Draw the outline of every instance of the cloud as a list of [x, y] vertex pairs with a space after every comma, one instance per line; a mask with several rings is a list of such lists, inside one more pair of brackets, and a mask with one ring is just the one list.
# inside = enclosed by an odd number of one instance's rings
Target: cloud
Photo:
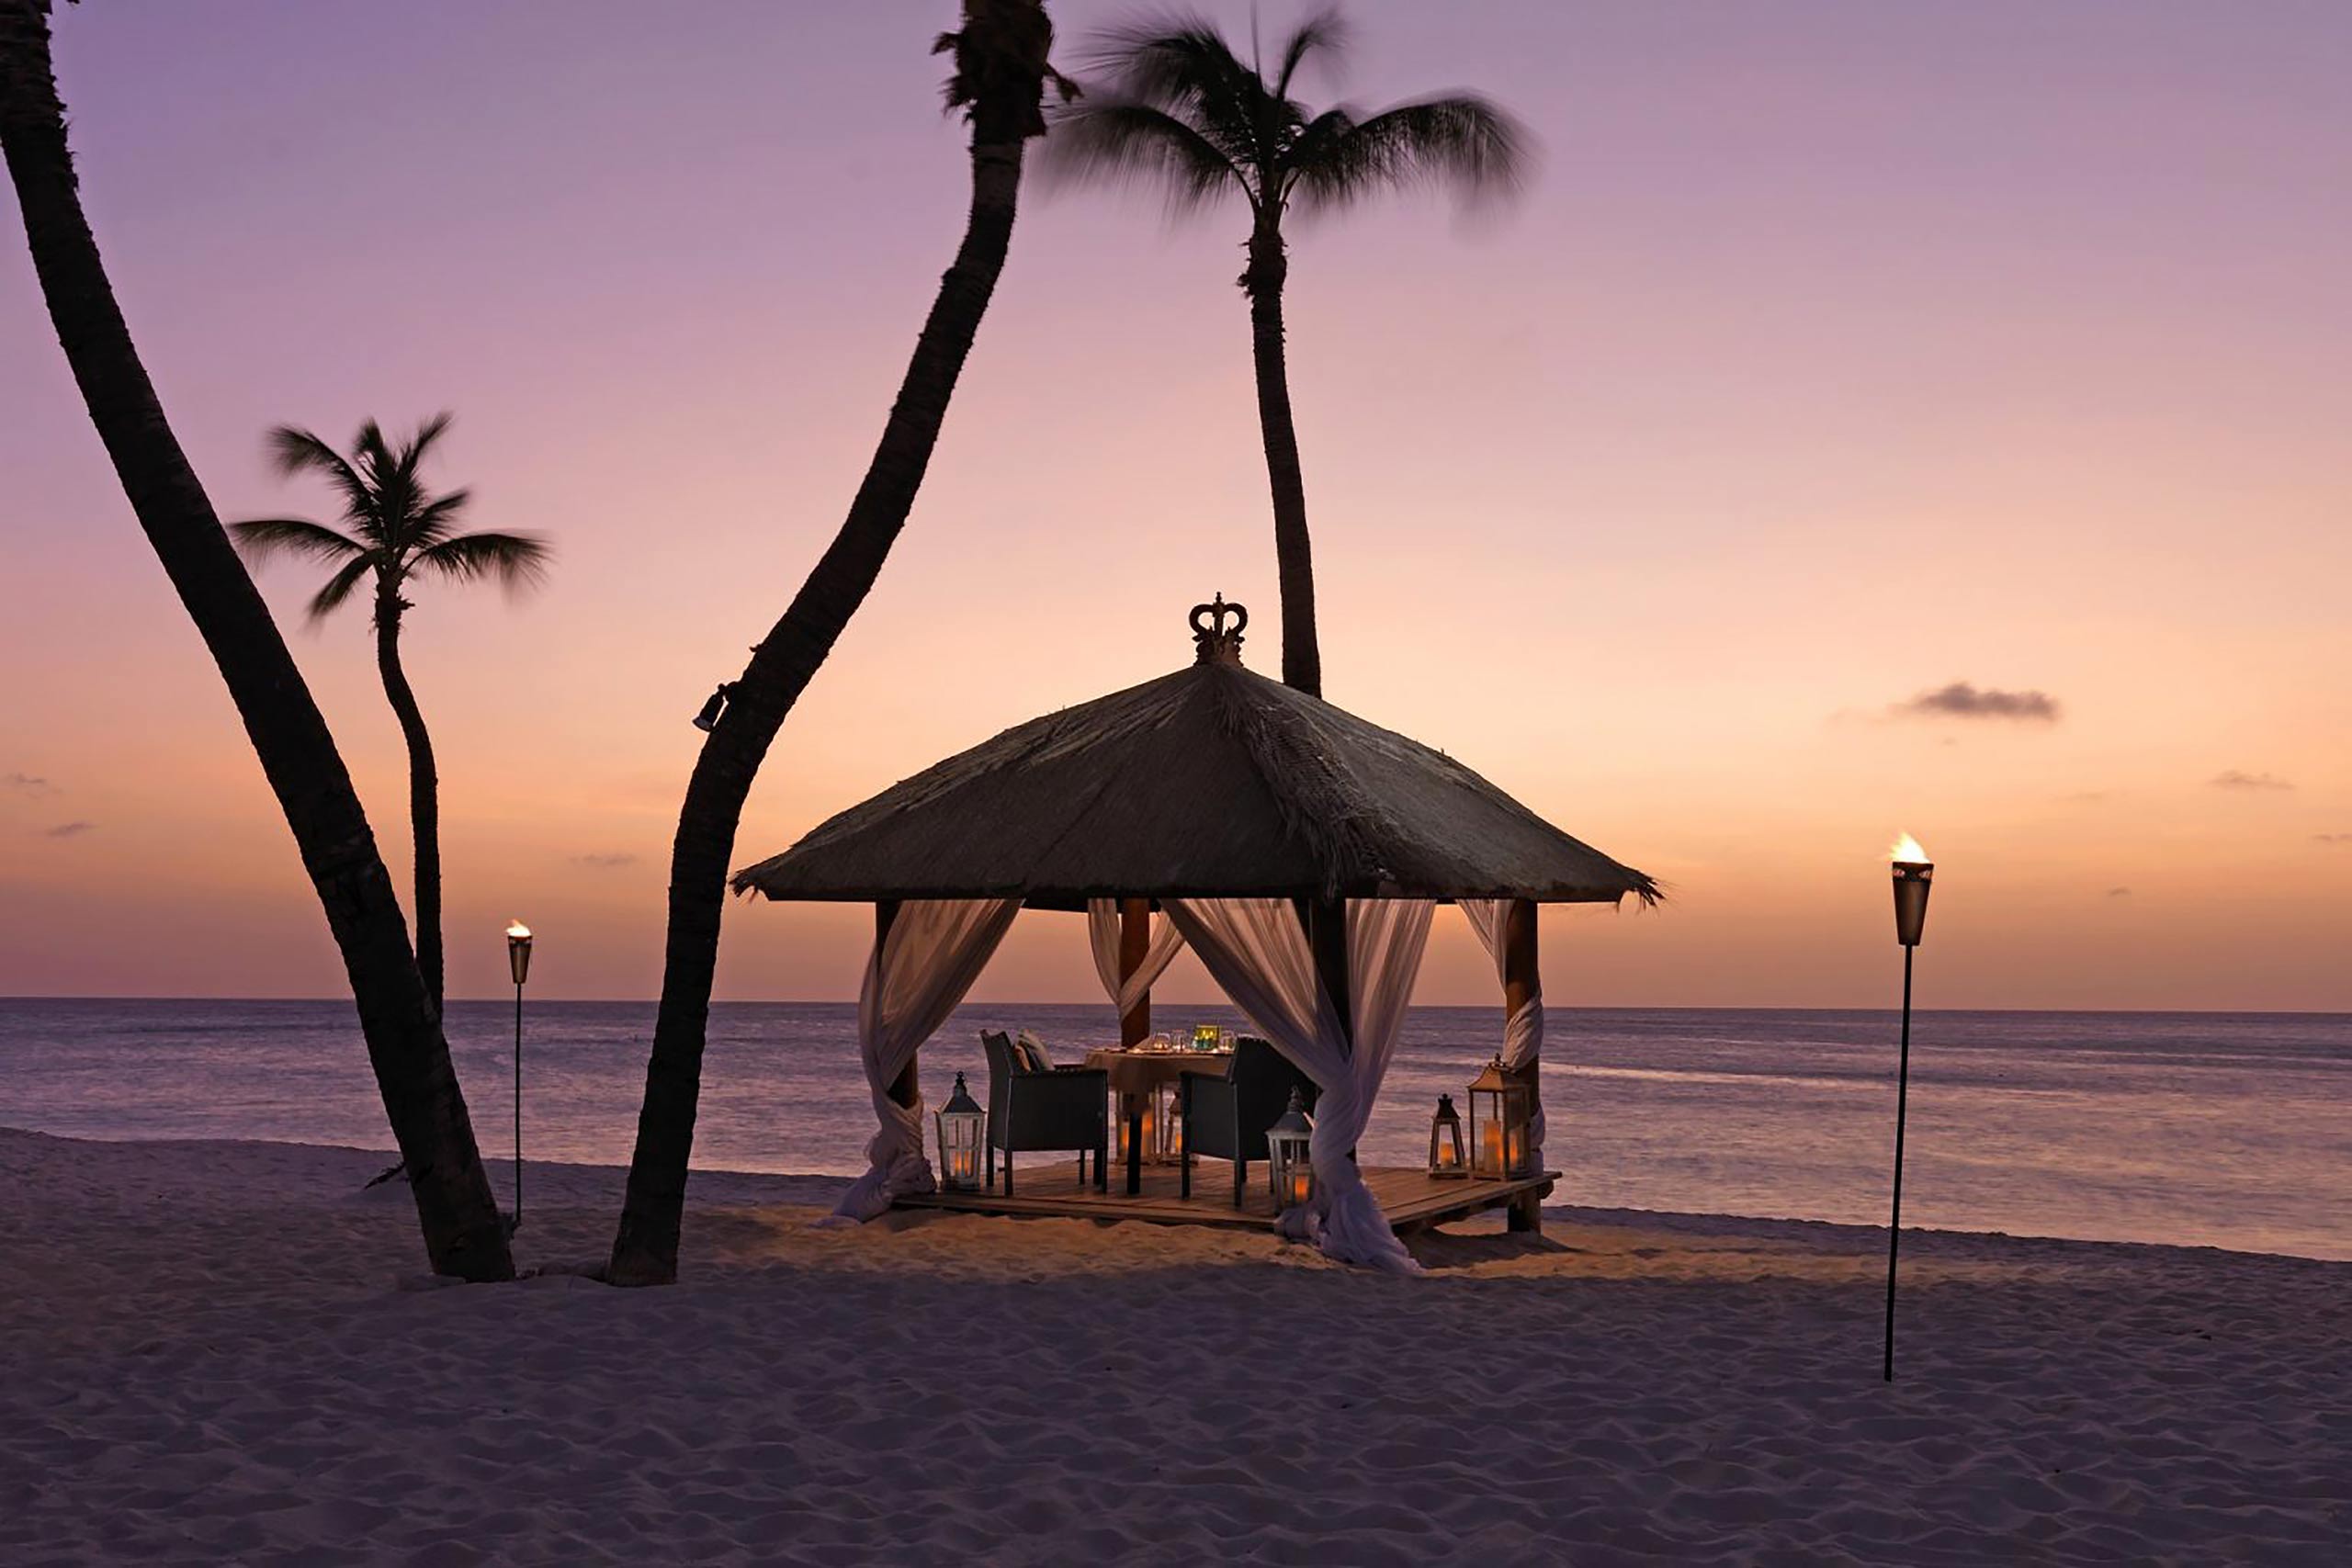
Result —
[[44, 837], [62, 840], [75, 838], [95, 830], [97, 824], [85, 820], [74, 820], [53, 826], [41, 830]]
[[2324, 844], [2337, 845], [2352, 845], [2352, 832], [2320, 832], [2312, 835], [2313, 841]]
[[615, 869], [636, 864], [639, 858], [637, 854], [628, 852], [589, 852], [570, 857], [572, 864], [593, 869]]
[[2229, 769], [2216, 775], [2209, 781], [2212, 787], [2236, 791], [2288, 791], [2296, 787], [2290, 782], [2267, 773], [2251, 773], [2236, 769]]
[[1980, 688], [1966, 681], [1956, 681], [1943, 687], [1919, 694], [1893, 711], [1901, 716], [2005, 720], [2033, 723], [2054, 723], [2062, 711], [2056, 699], [2039, 690], [2010, 691], [1995, 688]]
[[14, 793], [35, 795], [46, 793], [51, 787], [50, 781], [45, 778], [18, 772], [12, 772], [0, 776], [0, 785]]
[[2107, 890], [2107, 897], [2110, 898], [2125, 897], [2132, 896], [2133, 891], [2130, 886], [2120, 886], [2111, 887]]

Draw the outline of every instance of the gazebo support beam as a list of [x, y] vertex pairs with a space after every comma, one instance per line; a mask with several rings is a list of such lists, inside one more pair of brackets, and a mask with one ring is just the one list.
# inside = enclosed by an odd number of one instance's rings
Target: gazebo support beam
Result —
[[1295, 902], [1317, 975], [1337, 1012], [1341, 1031], [1352, 1041], [1352, 1013], [1346, 921], [1345, 899], [1301, 899]]
[[[1504, 912], [1502, 941], [1503, 989], [1507, 1018], [1541, 997], [1538, 949], [1537, 905], [1530, 899], [1510, 899]], [[1540, 1234], [1542, 1189], [1515, 1199], [1507, 1211], [1507, 1229], [1512, 1233]], [[1512, 1074], [1529, 1086], [1532, 1112], [1541, 1109], [1540, 1060], [1531, 1060]]]
[[[1147, 898], [1121, 899], [1119, 971], [1123, 980], [1135, 975], [1142, 966], [1150, 946], [1150, 900]], [[1151, 1033], [1151, 1004], [1148, 989], [1120, 1020], [1122, 1046], [1130, 1047], [1142, 1043]]]
[[[890, 1099], [901, 1106], [911, 1107], [919, 1103], [918, 1056], [909, 1059], [908, 1065], [888, 1088]], [[875, 938], [877, 959], [899, 908], [899, 901], [884, 900], [875, 904], [876, 926]]]

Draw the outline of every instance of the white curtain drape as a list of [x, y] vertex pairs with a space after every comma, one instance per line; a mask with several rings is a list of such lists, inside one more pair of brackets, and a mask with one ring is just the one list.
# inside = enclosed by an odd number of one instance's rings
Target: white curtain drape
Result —
[[1019, 899], [912, 900], [902, 903], [869, 958], [861, 991], [858, 1023], [860, 1051], [879, 1126], [867, 1149], [869, 1168], [821, 1224], [863, 1223], [887, 1211], [897, 1194], [933, 1191], [936, 1180], [924, 1151], [922, 1100], [904, 1107], [890, 1097], [890, 1087], [970, 989], [1022, 907]]
[[1090, 898], [1087, 909], [1091, 953], [1100, 981], [1123, 1019], [1153, 986], [1184, 943], [1182, 935], [1164, 911], [1152, 918], [1148, 945], [1140, 967], [1130, 976], [1120, 976], [1122, 914], [1118, 899]]
[[[1505, 1067], [1522, 1070], [1540, 1063], [1544, 1032], [1544, 1017], [1539, 976], [1530, 976], [1528, 994], [1522, 1004], [1506, 1015], [1502, 1057]], [[1464, 899], [1458, 905], [1495, 962], [1498, 986], [1505, 980], [1504, 926], [1510, 901]], [[1536, 1169], [1542, 1170], [1546, 1119], [1538, 1093], [1531, 1130], [1531, 1151]]]
[[1352, 1158], [1398, 1039], [1413, 981], [1423, 956], [1433, 906], [1418, 900], [1351, 900], [1347, 911], [1351, 1027], [1344, 1026], [1320, 980], [1294, 905], [1287, 899], [1162, 900], [1174, 924], [1226, 993], [1320, 1089], [1310, 1148], [1318, 1188], [1315, 1213], [1298, 1219], [1326, 1254], [1343, 1261], [1406, 1274], [1419, 1268], [1393, 1233]]

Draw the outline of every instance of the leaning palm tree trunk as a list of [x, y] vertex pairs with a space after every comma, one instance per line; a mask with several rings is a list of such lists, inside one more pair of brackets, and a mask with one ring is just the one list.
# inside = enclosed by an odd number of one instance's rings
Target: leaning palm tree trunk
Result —
[[1252, 232], [1243, 286], [1250, 299], [1257, 402], [1272, 494], [1281, 616], [1283, 682], [1318, 697], [1321, 690], [1310, 537], [1306, 519], [1301, 464], [1287, 382], [1283, 301], [1288, 266], [1284, 243], [1277, 223], [1260, 223]]
[[79, 201], [50, 52], [49, 0], [0, 0], [0, 139], [51, 318], [94, 422], [140, 523], [225, 680], [266, 776], [290, 826], [345, 961], [380, 1094], [409, 1170], [429, 1258], [435, 1271], [482, 1280], [512, 1277], [511, 1257], [438, 1022], [419, 976], [393, 888], [355, 789], [320, 711], [173, 434], [130, 337]]
[[870, 466], [838, 533], [783, 615], [757, 647], [701, 750], [684, 797], [673, 845], [663, 985], [626, 1200], [606, 1278], [618, 1284], [651, 1284], [673, 1281], [725, 886], [741, 809], [757, 772], [784, 719], [874, 584], [915, 500], [952, 394], [1005, 261], [1015, 216], [1025, 139], [1045, 130], [1038, 107], [1051, 34], [1039, 0], [966, 0], [966, 31], [954, 43], [958, 71], [949, 99], [971, 104], [971, 192], [967, 228], [953, 265], [944, 274]]
[[399, 651], [400, 620], [404, 604], [394, 595], [378, 605], [377, 649], [379, 677], [404, 736], [409, 760], [409, 781], [413, 863], [415, 958], [429, 1001], [437, 1015], [444, 1006], [444, 963], [441, 921], [441, 881], [438, 840], [437, 775], [430, 737], [419, 705], [404, 672]]

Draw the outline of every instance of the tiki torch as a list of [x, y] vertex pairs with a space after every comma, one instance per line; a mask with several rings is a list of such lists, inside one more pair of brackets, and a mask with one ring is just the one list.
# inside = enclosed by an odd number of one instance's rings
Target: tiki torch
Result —
[[531, 931], [517, 919], [507, 929], [511, 972], [515, 989], [514, 1051], [514, 1205], [509, 1231], [519, 1230], [522, 1218], [523, 1190], [522, 1099], [523, 1023], [523, 996], [528, 970], [533, 939]]
[[1904, 950], [1904, 964], [1897, 1105], [1884, 1334], [1883, 1379], [1893, 1382], [1897, 1255], [1907, 1091], [1907, 1073], [1912, 1003], [1913, 958], [1922, 939], [1933, 870], [1922, 847], [1905, 831], [1890, 852], [1897, 941]]

